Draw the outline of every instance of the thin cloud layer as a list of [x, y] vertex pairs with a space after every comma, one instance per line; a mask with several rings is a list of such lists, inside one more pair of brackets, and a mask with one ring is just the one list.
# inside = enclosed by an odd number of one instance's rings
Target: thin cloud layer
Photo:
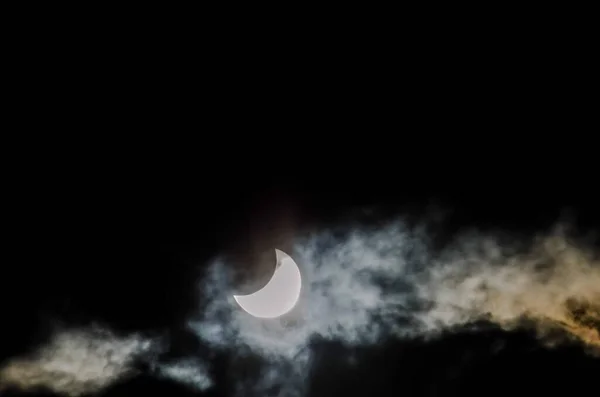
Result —
[[[410, 229], [401, 221], [383, 227], [356, 229], [346, 233], [319, 233], [298, 242], [290, 254], [300, 267], [303, 283], [299, 302], [291, 312], [277, 319], [257, 319], [242, 310], [234, 300], [233, 274], [225, 262], [215, 261], [199, 283], [199, 306], [189, 318], [188, 327], [211, 352], [232, 356], [226, 387], [239, 396], [302, 396], [306, 394], [313, 358], [311, 343], [316, 340], [338, 341], [347, 346], [373, 345], [388, 339], [432, 338], [484, 319], [508, 329], [534, 324], [543, 343], [556, 343], [569, 339], [585, 345], [590, 353], [600, 353], [600, 264], [593, 252], [576, 245], [563, 235], [556, 233], [542, 237], [525, 249], [489, 236], [467, 235], [442, 249], [433, 249], [426, 229]], [[58, 331], [45, 347], [29, 356], [15, 358], [0, 369], [0, 387], [15, 387], [28, 390], [43, 388], [74, 397], [98, 391], [134, 373], [133, 364], [138, 360], [146, 362], [154, 376], [185, 384], [194, 389], [205, 390], [215, 385], [207, 356], [191, 350], [182, 358], [161, 361], [158, 353], [169, 349], [164, 343], [137, 335], [120, 337], [100, 328]]]
[[213, 386], [213, 382], [209, 374], [206, 363], [198, 358], [186, 357], [186, 358], [171, 362], [158, 362], [154, 363], [154, 372], [158, 377], [171, 380], [175, 382], [183, 384], [194, 389], [203, 390], [207, 389]]
[[27, 390], [46, 389], [56, 393], [72, 396], [77, 396], [98, 391], [131, 374], [133, 361], [153, 349], [153, 342], [140, 336], [118, 337], [106, 330], [100, 329], [75, 329], [56, 333], [48, 344], [30, 356], [15, 358], [7, 363], [0, 371], [0, 388], [12, 387]]
[[596, 261], [592, 253], [572, 244], [564, 237], [555, 235], [541, 239], [529, 250], [520, 254], [511, 254], [496, 241], [487, 239], [475, 247], [466, 242], [461, 247], [455, 248], [429, 272], [428, 282], [418, 286], [419, 299], [433, 303], [433, 307], [419, 317], [429, 330], [452, 327], [481, 319], [488, 319], [508, 329], [517, 327], [523, 319], [534, 320], [542, 337], [550, 343], [553, 329], [561, 328], [573, 337], [588, 345], [593, 351], [600, 348], [600, 336], [598, 326], [600, 322], [600, 263]]
[[[342, 235], [324, 233], [298, 243], [291, 255], [302, 269], [303, 285], [300, 301], [292, 312], [278, 319], [268, 320], [254, 318], [240, 309], [232, 298], [231, 276], [225, 263], [216, 262], [200, 287], [202, 300], [209, 303], [189, 323], [190, 327], [206, 345], [242, 357], [254, 355], [261, 358], [265, 375], [260, 376], [261, 388], [239, 386], [239, 395], [264, 394], [266, 390], [279, 389], [282, 396], [304, 395], [302, 388], [310, 371], [311, 355], [310, 342], [315, 338], [339, 341], [347, 345], [369, 345], [388, 338], [434, 337], [443, 332], [482, 320], [494, 322], [508, 329], [520, 326], [525, 318], [536, 324], [544, 341], [555, 341], [552, 330], [562, 329], [564, 334], [587, 345], [591, 352], [600, 345], [597, 324], [600, 319], [595, 308], [600, 302], [600, 267], [591, 253], [569, 243], [566, 237], [554, 234], [541, 239], [528, 249], [518, 251], [515, 247], [490, 237], [468, 236], [436, 253], [430, 246], [427, 234], [422, 230], [408, 230], [401, 221], [376, 230], [358, 230]], [[235, 373], [231, 375], [242, 386], [241, 374]]]

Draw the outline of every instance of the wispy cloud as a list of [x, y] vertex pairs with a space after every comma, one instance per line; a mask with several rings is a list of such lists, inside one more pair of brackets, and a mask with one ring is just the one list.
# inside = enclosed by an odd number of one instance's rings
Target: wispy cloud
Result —
[[[597, 324], [600, 319], [594, 305], [600, 304], [600, 267], [591, 253], [570, 243], [564, 235], [552, 234], [540, 238], [531, 246], [524, 249], [488, 236], [470, 234], [441, 250], [432, 249], [425, 229], [410, 230], [400, 221], [378, 229], [357, 229], [343, 234], [321, 233], [298, 243], [291, 255], [301, 267], [303, 286], [300, 302], [292, 312], [280, 319], [266, 320], [253, 318], [238, 307], [232, 299], [231, 277], [226, 264], [219, 262], [214, 264], [201, 286], [202, 299], [209, 302], [208, 306], [190, 321], [190, 326], [202, 341], [216, 349], [222, 349], [241, 356], [254, 354], [264, 360], [265, 374], [260, 377], [265, 384], [261, 392], [277, 384], [283, 388], [282, 396], [302, 395], [302, 385], [306, 383], [311, 361], [310, 342], [315, 337], [342, 342], [347, 345], [366, 345], [376, 343], [385, 338], [435, 337], [440, 333], [482, 320], [494, 322], [508, 329], [517, 327], [525, 317], [538, 326], [540, 337], [549, 342], [552, 329], [563, 329], [563, 333], [585, 344], [593, 351], [600, 346]], [[249, 390], [243, 390], [240, 395], [249, 395]], [[576, 314], [575, 305], [583, 312]]]
[[96, 328], [68, 329], [57, 332], [47, 344], [31, 355], [11, 359], [0, 371], [0, 388], [13, 387], [27, 390], [46, 389], [69, 396], [77, 396], [97, 391], [131, 374], [133, 361], [153, 349], [153, 341], [137, 336], [119, 337], [104, 329]]
[[[541, 342], [557, 342], [555, 330], [562, 330], [560, 338], [578, 341], [592, 353], [600, 352], [600, 264], [593, 252], [573, 243], [563, 234], [553, 233], [543, 236], [527, 247], [488, 235], [468, 234], [441, 249], [433, 249], [427, 229], [411, 229], [400, 220], [378, 228], [358, 228], [341, 233], [319, 232], [296, 243], [293, 251], [288, 252], [299, 265], [304, 280], [300, 300], [290, 313], [278, 319], [267, 320], [254, 318], [239, 308], [233, 297], [235, 290], [230, 266], [222, 261], [215, 261], [198, 283], [198, 308], [189, 318], [188, 327], [209, 350], [234, 357], [229, 376], [230, 388], [240, 396], [264, 395], [301, 396], [305, 394], [312, 361], [311, 343], [315, 338], [341, 342], [346, 345], [371, 345], [390, 338], [436, 337], [441, 333], [483, 320], [495, 323], [507, 329], [522, 326], [524, 318], [537, 327]], [[147, 361], [155, 376], [183, 383], [195, 389], [206, 390], [217, 382], [211, 378], [210, 359], [195, 351], [189, 351], [183, 358], [161, 361], [155, 351], [169, 349], [158, 341], [137, 335], [122, 337], [101, 329], [68, 329], [56, 333], [47, 345], [31, 355], [12, 359], [0, 371], [0, 385], [31, 389], [43, 387], [72, 397], [97, 391], [131, 374], [135, 360]]]

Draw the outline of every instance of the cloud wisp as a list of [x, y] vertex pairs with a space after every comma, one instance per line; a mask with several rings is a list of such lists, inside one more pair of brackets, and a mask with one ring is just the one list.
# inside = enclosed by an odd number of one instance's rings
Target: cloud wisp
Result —
[[28, 356], [13, 358], [0, 369], [0, 387], [13, 387], [30, 390], [42, 388], [73, 397], [96, 392], [135, 373], [135, 362], [146, 362], [153, 376], [185, 384], [197, 390], [206, 390], [217, 383], [210, 375], [212, 363], [206, 351], [220, 353], [233, 358], [227, 372], [231, 392], [245, 397], [269, 395], [292, 397], [306, 395], [313, 357], [311, 343], [315, 340], [337, 341], [349, 346], [367, 346], [391, 339], [431, 338], [482, 320], [494, 323], [508, 330], [534, 323], [541, 341], [548, 344], [567, 339], [580, 342], [591, 354], [600, 353], [600, 263], [595, 253], [575, 244], [559, 232], [542, 236], [527, 247], [476, 234], [466, 235], [441, 249], [434, 249], [427, 229], [412, 229], [398, 220], [380, 228], [359, 228], [343, 233], [321, 232], [297, 242], [290, 254], [299, 265], [303, 280], [300, 300], [291, 312], [277, 319], [258, 319], [241, 310], [233, 298], [234, 290], [232, 269], [224, 261], [214, 261], [198, 282], [199, 306], [191, 313], [187, 326], [207, 349], [204, 353], [189, 350], [183, 358], [162, 360], [159, 353], [169, 350], [165, 341], [136, 335], [118, 336], [103, 328], [65, 329], [56, 333], [47, 345]]
[[151, 351], [154, 346], [153, 341], [134, 335], [126, 337], [118, 337], [105, 329], [96, 327], [85, 329], [70, 329], [62, 330], [54, 334], [49, 343], [30, 355], [11, 359], [0, 371], [0, 388], [11, 387], [24, 390], [44, 389], [69, 396], [79, 396], [100, 390], [134, 373], [132, 364], [134, 360]]
[[263, 361], [263, 372], [255, 377], [263, 380], [250, 389], [241, 385], [240, 395], [258, 395], [279, 386], [282, 396], [303, 395], [303, 386], [310, 371], [311, 354], [310, 343], [315, 338], [338, 341], [348, 345], [370, 345], [388, 338], [432, 337], [485, 319], [509, 330], [522, 325], [524, 319], [536, 325], [543, 342], [554, 342], [552, 330], [563, 329], [562, 336], [577, 340], [587, 346], [590, 352], [597, 352], [600, 347], [598, 306], [600, 302], [600, 265], [590, 252], [574, 245], [563, 235], [551, 234], [540, 238], [529, 247], [520, 249], [489, 236], [468, 235], [440, 250], [432, 249], [425, 229], [410, 230], [400, 221], [378, 229], [363, 229], [341, 234], [321, 233], [298, 243], [290, 254], [302, 269], [303, 285], [300, 301], [293, 311], [278, 319], [268, 320], [253, 318], [238, 307], [232, 299], [231, 273], [225, 263], [215, 262], [200, 287], [202, 300], [209, 303], [188, 324], [205, 344], [238, 356], [256, 355]]

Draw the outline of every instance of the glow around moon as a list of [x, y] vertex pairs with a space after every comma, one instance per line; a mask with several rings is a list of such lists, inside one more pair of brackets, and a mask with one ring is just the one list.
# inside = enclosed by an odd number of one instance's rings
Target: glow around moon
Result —
[[275, 318], [283, 315], [291, 311], [299, 300], [302, 282], [301, 278], [301, 274], [297, 265], [291, 257], [282, 251], [276, 249], [277, 266], [269, 282], [261, 289], [249, 295], [234, 295], [234, 298], [241, 308], [253, 316], [260, 318]]

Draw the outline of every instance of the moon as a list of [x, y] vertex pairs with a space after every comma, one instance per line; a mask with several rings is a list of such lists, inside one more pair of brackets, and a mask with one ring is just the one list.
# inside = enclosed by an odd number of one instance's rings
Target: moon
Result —
[[275, 318], [283, 315], [291, 311], [299, 300], [302, 282], [300, 270], [294, 260], [287, 254], [280, 250], [275, 249], [277, 262], [276, 268], [270, 280], [263, 288], [249, 295], [234, 295], [234, 298], [241, 308], [252, 316], [260, 318]]

